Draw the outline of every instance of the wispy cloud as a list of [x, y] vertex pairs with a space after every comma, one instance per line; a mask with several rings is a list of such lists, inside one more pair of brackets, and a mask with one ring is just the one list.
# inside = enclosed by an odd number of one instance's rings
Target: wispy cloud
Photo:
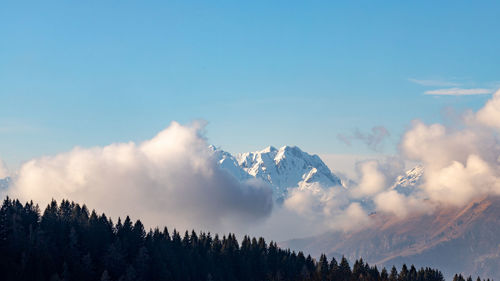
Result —
[[484, 88], [473, 88], [469, 89], [461, 88], [449, 88], [445, 89], [441, 89], [425, 91], [424, 94], [427, 95], [436, 95], [455, 96], [476, 95], [490, 94], [494, 91], [493, 90]]
[[355, 130], [352, 135], [337, 134], [338, 139], [348, 145], [351, 145], [352, 141], [357, 140], [361, 141], [365, 144], [371, 149], [375, 151], [381, 151], [384, 140], [390, 136], [389, 131], [385, 127], [381, 126], [376, 126], [371, 129], [371, 132], [366, 133], [361, 131], [358, 129]]
[[461, 85], [461, 84], [455, 82], [440, 80], [435, 80], [429, 79], [431, 80], [425, 79], [419, 79], [409, 78], [408, 81], [409, 81], [416, 84], [424, 86], [444, 87], [457, 87]]

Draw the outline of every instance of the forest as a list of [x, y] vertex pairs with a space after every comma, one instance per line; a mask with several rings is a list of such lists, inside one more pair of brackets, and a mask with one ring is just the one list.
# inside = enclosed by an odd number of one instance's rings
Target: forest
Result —
[[[98, 214], [85, 206], [66, 200], [60, 202], [52, 201], [41, 214], [39, 206], [30, 201], [23, 205], [19, 200], [13, 200], [7, 197], [3, 202], [0, 212], [0, 280], [48, 280], [52, 281], [131, 280], [242, 280], [255, 281], [259, 280], [376, 281], [444, 281], [442, 273], [438, 269], [426, 268], [416, 269], [414, 265], [409, 266], [403, 265], [399, 270], [393, 267], [389, 270], [372, 266], [360, 259], [355, 261], [351, 266], [345, 257], [328, 259], [324, 254], [317, 260], [303, 253], [279, 248], [275, 242], [268, 243], [262, 238], [243, 237], [240, 244], [234, 233], [221, 236], [205, 232], [186, 231], [182, 234], [175, 229], [170, 232], [167, 228], [146, 230], [140, 219], [134, 222], [127, 216], [124, 220], [118, 219], [116, 223], [104, 214]], [[472, 281], [471, 277], [466, 278], [456, 274], [453, 281]]]

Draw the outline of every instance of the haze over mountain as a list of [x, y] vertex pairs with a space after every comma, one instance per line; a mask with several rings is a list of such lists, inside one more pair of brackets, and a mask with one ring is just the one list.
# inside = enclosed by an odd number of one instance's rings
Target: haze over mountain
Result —
[[[329, 231], [320, 235], [281, 242], [282, 246], [303, 251], [317, 257], [322, 253], [332, 256], [344, 255], [352, 260], [362, 257], [369, 263], [388, 266], [410, 263], [423, 266], [429, 265], [439, 267], [448, 275], [457, 272], [499, 278], [500, 258], [500, 220], [498, 216], [500, 209], [500, 198], [492, 196], [486, 196], [469, 203], [465, 207], [449, 206], [439, 207], [428, 212], [417, 212], [401, 217], [381, 212], [377, 214], [375, 204], [360, 204], [361, 208], [369, 214], [370, 223], [356, 229]], [[351, 185], [345, 186], [338, 176], [327, 167], [317, 155], [311, 155], [294, 146], [284, 146], [278, 149], [271, 146], [259, 151], [234, 155], [210, 145], [209, 150], [220, 168], [228, 172], [242, 183], [257, 179], [271, 186], [274, 200], [286, 203], [278, 209], [290, 207], [289, 201], [299, 194], [318, 194], [322, 197], [332, 192], [336, 194], [354, 192], [360, 183], [350, 179]], [[389, 189], [404, 196], [412, 196], [417, 192], [425, 177], [424, 166], [418, 165], [396, 177]], [[6, 190], [12, 182], [10, 178], [0, 179], [0, 188]], [[360, 198], [350, 197], [342, 206], [364, 202]], [[348, 217], [348, 212], [338, 215]], [[298, 202], [305, 205], [309, 202]]]
[[[500, 278], [500, 221], [498, 214], [500, 210], [500, 198], [494, 196], [478, 198], [463, 207], [444, 205], [426, 213], [415, 213], [403, 218], [393, 215], [375, 212], [373, 205], [366, 204], [362, 206], [368, 212], [372, 212], [369, 219], [373, 223], [355, 231], [332, 231], [316, 236], [282, 242], [282, 246], [303, 251], [317, 257], [324, 253], [331, 257], [345, 255], [351, 260], [363, 258], [370, 263], [386, 266], [400, 266], [404, 263], [413, 263], [420, 266], [432, 265], [441, 268], [449, 279], [455, 272], [496, 278]], [[317, 155], [312, 156], [296, 147], [284, 146], [279, 149], [270, 146], [260, 151], [239, 154], [235, 157], [219, 149], [213, 148], [219, 164], [241, 180], [255, 177], [263, 180], [271, 185], [276, 198], [286, 198], [290, 191], [304, 189], [316, 192], [335, 186], [345, 189], [355, 188], [358, 183], [351, 180], [350, 187], [344, 187], [338, 176], [331, 172]], [[417, 165], [396, 177], [389, 189], [405, 196], [409, 196], [419, 191], [418, 185], [423, 184], [425, 174], [423, 165]]]
[[[318, 156], [310, 155], [296, 147], [286, 146], [279, 148], [269, 147], [261, 151], [233, 155], [209, 146], [202, 134], [203, 124], [195, 123], [187, 126], [174, 122], [155, 136], [142, 142], [114, 143], [102, 147], [84, 148], [76, 147], [71, 151], [30, 160], [19, 169], [5, 191], [10, 196], [43, 204], [51, 200], [67, 198], [92, 204], [113, 215], [132, 209], [150, 225], [158, 225], [166, 221], [181, 228], [201, 227], [219, 231], [229, 228], [244, 233], [257, 229], [264, 235], [277, 231], [288, 238], [314, 236], [290, 247], [304, 247], [304, 251], [320, 251], [340, 253], [355, 256], [366, 250], [362, 256], [372, 263], [395, 262], [411, 258], [416, 262], [440, 257], [439, 262], [453, 261], [458, 256], [468, 265], [462, 264], [465, 275], [480, 271], [482, 276], [495, 273], [499, 243], [495, 229], [499, 228], [496, 196], [500, 196], [500, 149], [498, 135], [500, 115], [500, 90], [477, 112], [468, 111], [463, 114], [460, 126], [429, 124], [416, 120], [401, 138], [398, 155], [382, 160], [369, 160], [357, 163], [358, 177], [344, 182], [328, 168]], [[421, 163], [407, 172], [404, 168], [405, 160]], [[492, 201], [477, 201], [483, 213], [468, 205], [482, 198]], [[116, 204], [107, 204], [102, 198], [117, 197]], [[454, 249], [471, 249], [468, 255], [459, 255]], [[450, 272], [457, 271], [451, 262], [450, 269], [444, 264], [443, 270]], [[446, 228], [450, 222], [462, 228]], [[463, 214], [469, 223], [464, 224]]]
[[[9, 198], [44, 208], [53, 201], [85, 204], [118, 223], [118, 216], [140, 219], [146, 229], [164, 226], [183, 230], [263, 237], [312, 254], [317, 258], [322, 251], [339, 259], [343, 253], [351, 259], [362, 257], [372, 264], [414, 263], [420, 266], [436, 266], [448, 273], [480, 274], [484, 278], [499, 277], [500, 241], [500, 88], [499, 21], [500, 1], [339, 1], [186, 1], [93, 1], [3, 1], [0, 11], [1, 43], [0, 62], [0, 199]], [[15, 259], [20, 268], [37, 257], [19, 251]], [[26, 241], [32, 244], [34, 229], [25, 225]], [[399, 276], [389, 281], [423, 281]], [[57, 271], [61, 280], [76, 281], [64, 277], [61, 263]], [[11, 216], [13, 225], [19, 226], [17, 214]], [[190, 280], [219, 279], [212, 275]], [[111, 280], [117, 281], [121, 275], [111, 274]], [[2, 214], [0, 222], [7, 223], [8, 217]], [[7, 263], [4, 271], [14, 269]]]

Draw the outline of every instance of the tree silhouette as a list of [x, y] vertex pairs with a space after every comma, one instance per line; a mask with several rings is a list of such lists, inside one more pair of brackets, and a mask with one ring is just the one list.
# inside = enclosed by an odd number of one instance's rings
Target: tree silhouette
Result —
[[[175, 228], [170, 234], [167, 228], [146, 231], [140, 220], [134, 222], [128, 216], [114, 224], [105, 214], [98, 215], [95, 211], [89, 212], [86, 206], [65, 200], [58, 204], [54, 200], [46, 207], [41, 217], [39, 207], [31, 202], [24, 204], [6, 197], [0, 209], [0, 280], [10, 281], [19, 280], [111, 281], [202, 280], [224, 281], [228, 280], [255, 281], [259, 280], [326, 281], [444, 281], [442, 273], [434, 269], [403, 266], [400, 273], [393, 267], [389, 275], [385, 267], [379, 272], [377, 266], [371, 266], [362, 259], [354, 261], [352, 270], [346, 257], [340, 258], [340, 263], [333, 257], [329, 263], [327, 256], [322, 254], [317, 261], [309, 255], [280, 248], [272, 240], [268, 245], [263, 238], [242, 237], [241, 246], [233, 233], [222, 236], [202, 232], [186, 231], [182, 236]], [[465, 281], [462, 275], [456, 275], [453, 281]], [[466, 281], [473, 281], [470, 276]]]

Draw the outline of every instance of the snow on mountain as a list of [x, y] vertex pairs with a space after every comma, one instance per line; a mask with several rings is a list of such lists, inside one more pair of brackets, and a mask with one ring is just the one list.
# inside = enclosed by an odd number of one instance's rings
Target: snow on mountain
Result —
[[270, 146], [260, 151], [253, 152], [241, 153], [234, 157], [229, 153], [215, 148], [211, 147], [218, 162], [221, 167], [227, 170], [241, 180], [253, 177], [260, 179], [268, 183], [273, 187], [273, 191], [276, 198], [281, 198], [285, 196], [288, 188], [312, 188], [318, 184], [323, 188], [342, 185], [340, 178], [335, 175], [331, 171], [317, 155], [311, 155], [294, 146], [284, 146], [278, 149], [274, 147]]
[[[252, 152], [240, 153], [235, 156], [214, 146], [210, 146], [215, 158], [218, 162], [219, 166], [229, 172], [241, 181], [253, 178], [260, 179], [268, 183], [272, 186], [275, 198], [285, 198], [289, 188], [310, 189], [315, 191], [319, 188], [327, 188], [333, 186], [342, 186], [345, 188], [356, 186], [356, 182], [347, 178], [342, 178], [334, 174], [318, 156], [309, 154], [294, 146], [284, 146], [278, 149], [272, 146], [267, 147], [263, 150]], [[391, 187], [399, 193], [407, 195], [411, 194], [421, 182], [423, 178], [424, 169], [422, 165], [418, 165], [398, 177]], [[370, 209], [368, 202], [360, 202], [368, 209]]]
[[409, 170], [403, 175], [399, 176], [391, 188], [395, 190], [399, 193], [407, 195], [411, 194], [415, 189], [416, 186], [420, 185], [423, 178], [424, 171], [424, 167], [422, 165], [418, 165], [413, 168]]
[[240, 181], [246, 180], [252, 177], [243, 169], [239, 165], [237, 160], [234, 156], [227, 152], [217, 148], [211, 144], [210, 148], [214, 156], [217, 161], [219, 166], [227, 171], [235, 177]]

